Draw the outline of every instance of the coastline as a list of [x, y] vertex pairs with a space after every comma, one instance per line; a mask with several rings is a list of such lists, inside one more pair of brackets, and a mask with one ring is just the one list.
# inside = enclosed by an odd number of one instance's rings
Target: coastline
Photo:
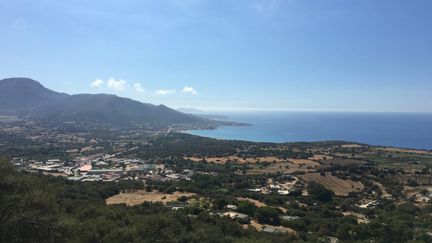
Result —
[[[229, 113], [229, 118], [235, 122], [220, 124], [216, 126], [187, 129], [182, 131], [192, 135], [219, 139], [277, 143], [306, 142], [339, 141], [350, 141], [377, 146], [408, 149], [423, 150], [427, 151], [432, 150], [432, 127], [429, 127], [432, 121], [432, 117], [426, 114], [362, 113], [318, 113], [312, 112], [298, 113], [281, 112], [277, 113], [243, 113], [239, 114]], [[244, 120], [249, 124], [245, 125]]]

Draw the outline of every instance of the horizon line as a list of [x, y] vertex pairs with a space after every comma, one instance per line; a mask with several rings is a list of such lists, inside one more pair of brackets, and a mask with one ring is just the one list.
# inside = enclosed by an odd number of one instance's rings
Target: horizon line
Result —
[[304, 109], [282, 108], [248, 108], [244, 107], [234, 108], [210, 107], [190, 107], [181, 106], [177, 107], [170, 107], [177, 110], [180, 109], [194, 109], [198, 111], [205, 112], [329, 112], [352, 113], [415, 113], [432, 114], [432, 111], [409, 111], [375, 110], [357, 110], [335, 109]]

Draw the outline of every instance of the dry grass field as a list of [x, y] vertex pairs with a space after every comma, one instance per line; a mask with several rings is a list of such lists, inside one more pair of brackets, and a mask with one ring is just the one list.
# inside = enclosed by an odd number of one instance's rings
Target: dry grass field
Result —
[[320, 164], [317, 162], [311, 160], [305, 159], [289, 159], [289, 163], [290, 162], [296, 165], [303, 165], [309, 167], [318, 167]]
[[132, 206], [141, 204], [145, 202], [159, 202], [166, 203], [171, 201], [175, 201], [182, 196], [191, 197], [195, 196], [197, 194], [191, 193], [176, 192], [171, 194], [163, 193], [156, 191], [149, 192], [142, 190], [137, 191], [122, 193], [111, 197], [106, 200], [107, 205], [118, 204], [125, 204], [128, 206]]
[[336, 195], [341, 196], [346, 196], [350, 192], [356, 191], [360, 191], [364, 189], [364, 185], [359, 182], [357, 182], [350, 180], [343, 180], [331, 175], [330, 173], [326, 173], [326, 176], [322, 176], [318, 173], [307, 173], [309, 174], [302, 175], [301, 178], [308, 182], [312, 181], [318, 183], [322, 185], [326, 188], [334, 192]]
[[[205, 160], [209, 163], [224, 164], [228, 162], [229, 161], [231, 162], [243, 164], [248, 163], [252, 164], [259, 163], [271, 163], [275, 162], [278, 163], [282, 162], [286, 162], [288, 160], [283, 160], [279, 158], [275, 157], [265, 157], [247, 158], [243, 158], [236, 156], [228, 156], [226, 157], [204, 157]], [[186, 157], [183, 159], [187, 159], [193, 161], [202, 161], [203, 158], [195, 157]]]
[[333, 157], [329, 155], [317, 154], [315, 154], [311, 157], [309, 157], [309, 160], [318, 161], [324, 160], [328, 160], [333, 159]]
[[277, 163], [273, 163], [265, 165], [260, 164], [256, 164], [252, 166], [252, 168], [247, 170], [247, 174], [258, 174], [275, 173], [279, 173], [277, 172], [284, 173], [304, 172], [306, 173], [311, 172], [315, 172], [316, 170], [313, 166], [309, 166], [302, 164], [294, 164], [291, 162], [281, 162]]

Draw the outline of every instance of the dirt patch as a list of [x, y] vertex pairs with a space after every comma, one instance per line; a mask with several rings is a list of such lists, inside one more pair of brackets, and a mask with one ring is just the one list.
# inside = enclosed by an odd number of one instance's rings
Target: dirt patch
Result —
[[328, 155], [316, 154], [314, 155], [313, 156], [308, 158], [310, 160], [316, 161], [327, 160], [333, 159], [333, 157]]
[[119, 194], [106, 199], [106, 205], [119, 204], [125, 204], [128, 206], [132, 206], [141, 204], [145, 202], [159, 202], [166, 203], [171, 201], [175, 201], [182, 196], [191, 197], [197, 195], [193, 193], [175, 192], [171, 194], [163, 193], [156, 191], [148, 192], [144, 190], [138, 190], [140, 191], [128, 192]]
[[344, 196], [348, 195], [349, 192], [360, 191], [364, 189], [364, 185], [362, 183], [353, 181], [351, 180], [343, 180], [331, 175], [330, 173], [326, 173], [326, 176], [321, 176], [320, 173], [309, 173], [301, 176], [305, 181], [310, 182], [312, 181], [318, 183], [322, 185], [326, 188], [332, 191], [337, 195], [340, 196]]
[[392, 196], [388, 193], [386, 189], [381, 183], [374, 181], [373, 184], [377, 185], [381, 191], [382, 193], [382, 197], [387, 198], [391, 198]]

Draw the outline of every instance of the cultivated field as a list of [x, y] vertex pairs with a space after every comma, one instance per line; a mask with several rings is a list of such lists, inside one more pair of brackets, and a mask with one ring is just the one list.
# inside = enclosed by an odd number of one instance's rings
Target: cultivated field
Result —
[[289, 163], [290, 162], [296, 165], [301, 165], [309, 167], [318, 167], [320, 164], [317, 162], [311, 160], [305, 159], [289, 159]]
[[361, 164], [365, 163], [364, 161], [355, 159], [333, 159], [329, 160], [325, 160], [319, 162], [321, 163], [319, 164], [327, 166], [335, 165], [348, 166]]
[[254, 164], [251, 169], [247, 169], [247, 174], [258, 174], [275, 173], [279, 173], [277, 172], [284, 173], [305, 172], [305, 173], [313, 171], [313, 172], [316, 171], [314, 167], [315, 166], [309, 165], [309, 166], [305, 164], [294, 164], [291, 162], [278, 162], [280, 163], [260, 164]]
[[149, 192], [142, 190], [137, 191], [122, 193], [111, 197], [106, 200], [107, 205], [118, 204], [125, 204], [128, 206], [132, 206], [141, 204], [145, 202], [159, 202], [166, 203], [171, 201], [175, 201], [182, 196], [191, 197], [195, 196], [197, 194], [192, 193], [176, 192], [171, 194], [163, 193], [156, 191]]
[[360, 191], [364, 189], [364, 185], [359, 182], [357, 182], [350, 180], [343, 180], [331, 175], [330, 173], [326, 173], [326, 176], [322, 176], [318, 173], [307, 173], [309, 174], [302, 175], [301, 178], [309, 182], [311, 181], [316, 182], [322, 185], [326, 188], [334, 192], [336, 195], [341, 196], [346, 196], [350, 192], [356, 191]]

